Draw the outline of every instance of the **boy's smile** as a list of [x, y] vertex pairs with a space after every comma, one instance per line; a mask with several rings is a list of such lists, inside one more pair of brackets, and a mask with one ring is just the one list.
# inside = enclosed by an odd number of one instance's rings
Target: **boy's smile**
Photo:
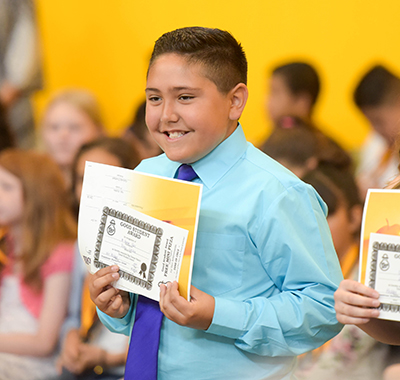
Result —
[[189, 62], [182, 56], [175, 54], [165, 54], [157, 58], [149, 70], [147, 80], [146, 97], [147, 101], [146, 110], [146, 122], [152, 136], [171, 160], [186, 163], [192, 163], [204, 157], [231, 134], [237, 126], [237, 113], [231, 111], [235, 108], [232, 91], [226, 94], [219, 91], [216, 85], [204, 75], [207, 69], [199, 64]]

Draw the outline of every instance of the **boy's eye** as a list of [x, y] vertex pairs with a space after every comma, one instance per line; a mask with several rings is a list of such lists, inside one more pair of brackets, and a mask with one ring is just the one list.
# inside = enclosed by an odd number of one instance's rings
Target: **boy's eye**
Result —
[[148, 101], [152, 102], [156, 103], [154, 102], [159, 102], [161, 99], [161, 97], [157, 96], [150, 96], [148, 99]]
[[182, 95], [178, 97], [180, 98], [178, 99], [185, 101], [186, 101], [190, 100], [194, 98], [194, 96], [190, 95]]

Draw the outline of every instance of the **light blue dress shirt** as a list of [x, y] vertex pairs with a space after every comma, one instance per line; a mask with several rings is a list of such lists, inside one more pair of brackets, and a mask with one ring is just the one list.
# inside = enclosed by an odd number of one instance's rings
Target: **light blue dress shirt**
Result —
[[[335, 316], [333, 294], [342, 278], [340, 268], [326, 220], [326, 206], [313, 188], [305, 184], [290, 172], [247, 142], [240, 124], [235, 132], [205, 157], [192, 165], [199, 177], [194, 181], [204, 184], [194, 262], [192, 284], [201, 290], [215, 297], [215, 310], [212, 323], [206, 332], [180, 326], [164, 317], [161, 333], [158, 363], [158, 380], [242, 379], [291, 379], [297, 355], [318, 347], [338, 333], [342, 329]], [[143, 161], [138, 167], [139, 171], [173, 178], [180, 164], [169, 160], [165, 155]], [[132, 295], [132, 307], [123, 319], [113, 319], [100, 312], [100, 318], [111, 330], [129, 335], [134, 321], [134, 307], [136, 296]]]

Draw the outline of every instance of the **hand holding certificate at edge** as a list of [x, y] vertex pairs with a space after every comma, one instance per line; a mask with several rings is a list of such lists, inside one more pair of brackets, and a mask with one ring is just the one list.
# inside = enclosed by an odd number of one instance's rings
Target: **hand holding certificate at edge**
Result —
[[90, 276], [89, 285], [90, 295], [92, 300], [101, 311], [114, 318], [123, 318], [127, 313], [130, 307], [130, 297], [128, 292], [116, 288], [110, 285], [120, 278], [118, 271], [119, 271], [118, 266], [113, 266], [109, 266], [98, 271]]
[[372, 289], [354, 280], [343, 280], [334, 295], [336, 315], [339, 322], [345, 324], [355, 324], [366, 333], [380, 342], [392, 345], [400, 345], [400, 323], [396, 321], [377, 319], [379, 315], [379, 310], [371, 308], [379, 306], [379, 293]]
[[166, 317], [180, 325], [196, 329], [207, 330], [211, 323], [214, 314], [215, 300], [212, 296], [198, 289], [192, 285], [190, 294], [191, 298], [189, 302], [179, 294], [178, 283], [175, 281], [166, 285], [161, 285], [160, 300], [160, 309]]
[[340, 284], [334, 295], [336, 315], [337, 319], [340, 323], [357, 325], [362, 330], [373, 338], [383, 343], [393, 345], [400, 345], [400, 323], [396, 321], [382, 319], [378, 319], [380, 312], [376, 308], [380, 306], [379, 296], [379, 292], [355, 280], [343, 280]]
[[364, 324], [369, 322], [371, 318], [377, 318], [379, 315], [379, 310], [374, 309], [380, 305], [379, 297], [379, 293], [375, 290], [354, 280], [343, 280], [340, 284], [334, 295], [335, 301], [335, 308], [338, 321], [344, 324]]

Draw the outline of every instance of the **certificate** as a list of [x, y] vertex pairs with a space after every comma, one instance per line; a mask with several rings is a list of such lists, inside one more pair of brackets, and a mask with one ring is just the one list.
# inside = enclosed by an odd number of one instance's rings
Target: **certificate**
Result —
[[90, 162], [86, 162], [82, 191], [78, 223], [78, 242], [79, 250], [89, 272], [94, 273], [100, 269], [110, 265], [118, 265], [120, 269], [120, 278], [114, 285], [118, 288], [158, 300], [161, 284], [176, 280], [179, 284], [179, 290], [182, 296], [189, 299], [191, 277], [202, 189], [202, 185], [184, 181], [156, 176], [122, 168]]
[[389, 235], [383, 234], [371, 233], [368, 251], [367, 272], [367, 285], [376, 290], [380, 293], [380, 318], [400, 321], [400, 236]]
[[364, 206], [360, 245], [359, 282], [375, 289], [380, 293], [380, 313], [379, 318], [400, 321], [400, 211], [400, 191], [387, 189], [383, 190], [373, 189], [369, 189]]

